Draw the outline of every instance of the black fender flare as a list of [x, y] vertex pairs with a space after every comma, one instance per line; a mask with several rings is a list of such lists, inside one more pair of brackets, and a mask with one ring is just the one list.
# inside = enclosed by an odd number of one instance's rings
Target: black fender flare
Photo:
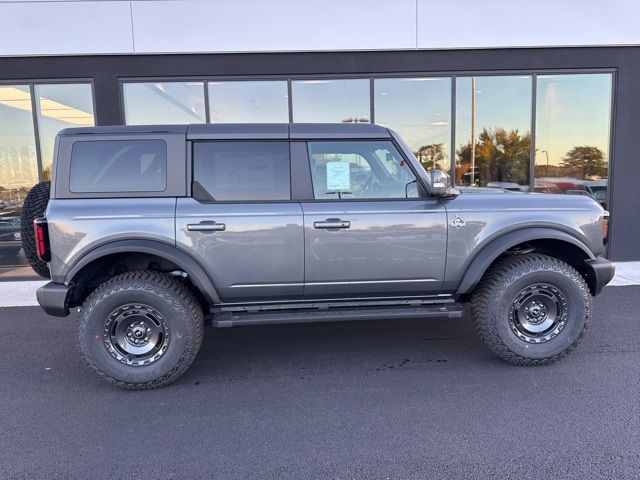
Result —
[[119, 240], [104, 244], [90, 251], [78, 260], [65, 276], [64, 283], [69, 285], [77, 274], [86, 266], [92, 262], [106, 256], [117, 253], [144, 253], [157, 255], [172, 262], [185, 272], [192, 281], [198, 288], [207, 301], [212, 305], [221, 301], [212, 279], [198, 262], [188, 254], [180, 250], [176, 246], [158, 241], [150, 240], [132, 239], [130, 240]]
[[458, 294], [464, 294], [473, 291], [490, 265], [502, 254], [510, 248], [521, 243], [536, 240], [560, 240], [571, 244], [581, 249], [585, 254], [585, 260], [594, 260], [596, 258], [588, 246], [581, 240], [572, 235], [561, 230], [550, 228], [534, 228], [536, 227], [516, 230], [500, 236], [479, 249], [472, 260], [468, 265], [456, 292]]

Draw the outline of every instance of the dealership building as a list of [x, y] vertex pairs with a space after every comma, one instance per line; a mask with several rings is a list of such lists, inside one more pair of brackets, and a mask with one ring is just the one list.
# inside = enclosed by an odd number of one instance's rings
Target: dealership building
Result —
[[640, 28], [640, 3], [634, 0], [537, 1], [503, 0], [436, 2], [429, 0], [330, 0], [316, 1], [274, 0], [198, 1], [194, 0], [64, 1], [0, 1], [0, 229], [0, 280], [33, 278], [19, 243], [19, 209], [28, 190], [36, 183], [50, 178], [55, 136], [62, 128], [93, 125], [273, 122], [373, 122], [397, 129], [426, 168], [447, 170], [456, 185], [490, 187], [552, 195], [571, 194], [590, 195], [611, 212], [608, 256], [615, 261], [640, 261], [640, 216]]

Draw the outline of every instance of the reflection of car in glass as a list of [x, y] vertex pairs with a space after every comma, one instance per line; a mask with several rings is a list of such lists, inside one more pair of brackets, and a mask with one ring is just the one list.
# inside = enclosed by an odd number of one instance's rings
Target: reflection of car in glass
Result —
[[585, 180], [569, 177], [542, 177], [535, 180], [535, 191], [539, 193], [555, 193], [577, 195], [588, 195], [597, 201], [605, 210], [607, 206], [607, 180]]
[[603, 208], [607, 209], [607, 180], [598, 180], [594, 181], [587, 181], [585, 187], [586, 189], [591, 195]]
[[0, 211], [0, 255], [5, 256], [16, 256], [22, 248], [21, 245], [20, 231], [21, 227], [19, 211], [12, 210], [14, 211], [6, 212]]
[[72, 307], [81, 307], [77, 336], [83, 357], [96, 373], [118, 386], [131, 389], [154, 388], [170, 383], [186, 370], [201, 345], [205, 321], [216, 327], [266, 324], [385, 318], [463, 317], [463, 303], [469, 303], [475, 329], [486, 344], [501, 358], [518, 365], [545, 365], [564, 357], [581, 340], [592, 317], [592, 299], [614, 275], [613, 265], [603, 256], [608, 233], [608, 214], [590, 198], [573, 195], [538, 195], [522, 192], [527, 188], [512, 182], [492, 182], [494, 188], [451, 189], [449, 177], [439, 169], [427, 173], [397, 133], [377, 125], [331, 124], [207, 125], [73, 128], [58, 134], [53, 181], [36, 185], [28, 195], [22, 211], [33, 213], [35, 241], [25, 243], [25, 251], [36, 250], [52, 281], [36, 291], [39, 303], [48, 314], [68, 316]]
[[497, 181], [495, 182], [488, 182], [485, 187], [492, 188], [498, 188], [511, 191], [526, 192], [530, 190], [528, 186], [521, 185], [515, 182]]

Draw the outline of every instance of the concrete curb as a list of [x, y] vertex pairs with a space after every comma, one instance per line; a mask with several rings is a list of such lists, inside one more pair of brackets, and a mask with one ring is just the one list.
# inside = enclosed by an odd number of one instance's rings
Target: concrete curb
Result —
[[[38, 306], [35, 295], [36, 289], [48, 282], [44, 281], [9, 281], [7, 282], [0, 282], [0, 287], [2, 294], [0, 297], [0, 307]], [[613, 280], [609, 284], [609, 286], [627, 286], [640, 285], [640, 262], [616, 262], [616, 274]]]

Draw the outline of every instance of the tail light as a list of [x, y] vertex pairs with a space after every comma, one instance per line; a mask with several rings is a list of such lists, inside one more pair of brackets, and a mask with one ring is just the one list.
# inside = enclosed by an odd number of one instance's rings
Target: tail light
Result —
[[36, 248], [37, 254], [40, 259], [45, 262], [49, 262], [51, 258], [50, 248], [49, 241], [48, 224], [46, 218], [38, 218], [34, 220], [34, 228]]
[[603, 244], [606, 245], [608, 241], [609, 225], [609, 213], [607, 212], [606, 211], [603, 217], [602, 230]]

